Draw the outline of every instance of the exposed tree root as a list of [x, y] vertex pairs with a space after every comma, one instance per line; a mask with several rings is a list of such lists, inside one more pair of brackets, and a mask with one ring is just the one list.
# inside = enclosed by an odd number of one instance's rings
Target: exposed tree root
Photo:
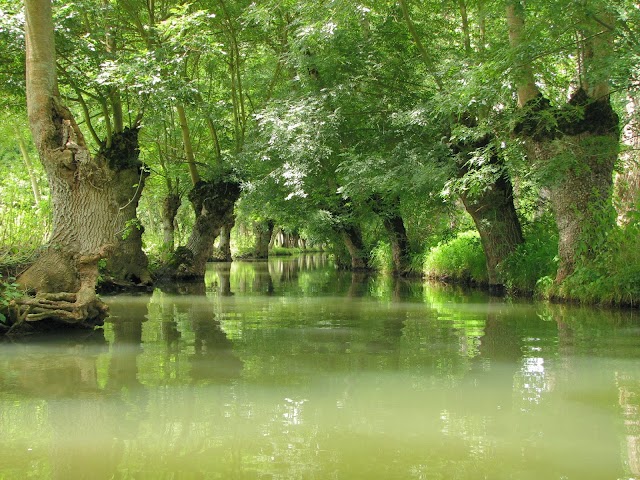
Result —
[[12, 326], [6, 334], [11, 334], [17, 331], [21, 331], [26, 325], [44, 321], [48, 324], [53, 323], [71, 325], [83, 328], [92, 328], [102, 324], [108, 313], [108, 307], [95, 295], [84, 296], [80, 293], [58, 292], [54, 293], [40, 293], [33, 297], [25, 297], [15, 301], [16, 308]]

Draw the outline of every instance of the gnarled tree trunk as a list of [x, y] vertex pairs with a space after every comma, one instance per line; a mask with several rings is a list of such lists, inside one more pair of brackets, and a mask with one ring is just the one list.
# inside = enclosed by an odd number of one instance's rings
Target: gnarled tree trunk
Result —
[[98, 262], [115, 243], [115, 228], [120, 207], [114, 190], [115, 173], [101, 157], [92, 158], [82, 134], [69, 110], [62, 105], [57, 86], [52, 15], [50, 0], [26, 0], [27, 70], [27, 102], [31, 131], [49, 181], [53, 211], [53, 231], [49, 244], [32, 266], [19, 277], [18, 282], [36, 296], [22, 300], [26, 321], [47, 320], [90, 326], [101, 323], [107, 313], [106, 305], [96, 296], [95, 290], [98, 273]]
[[410, 273], [411, 264], [410, 247], [403, 219], [399, 212], [400, 200], [396, 195], [390, 199], [384, 199], [380, 195], [376, 195], [371, 200], [370, 204], [374, 212], [381, 217], [386, 232], [389, 238], [392, 252], [393, 275], [404, 276]]
[[[608, 96], [597, 99], [590, 98], [584, 90], [579, 89], [573, 96], [565, 109], [578, 110], [580, 114], [567, 115], [563, 109], [553, 108], [544, 97], [539, 96], [525, 104], [523, 120], [516, 128], [516, 133], [524, 138], [528, 153], [537, 168], [549, 169], [549, 196], [559, 234], [558, 252], [559, 262], [555, 283], [559, 283], [575, 270], [576, 262], [579, 258], [593, 258], [615, 221], [615, 211], [612, 204], [613, 172], [619, 149], [619, 120], [611, 105]], [[557, 128], [551, 131], [544, 129], [549, 115], [557, 117]]]
[[212, 255], [214, 239], [218, 236], [223, 225], [228, 224], [233, 213], [234, 205], [240, 194], [240, 185], [236, 182], [222, 179], [208, 182], [199, 181], [189, 193], [189, 199], [192, 203], [196, 214], [196, 220], [191, 234], [186, 245], [176, 249], [172, 259], [158, 271], [159, 277], [192, 280], [204, 278], [207, 262]]
[[221, 256], [223, 261], [232, 261], [231, 248], [231, 232], [235, 224], [235, 217], [232, 213], [229, 217], [227, 222], [223, 224], [220, 230], [219, 239], [219, 248]]
[[175, 248], [175, 220], [179, 209], [181, 205], [181, 199], [179, 195], [175, 193], [170, 193], [164, 198], [162, 208], [162, 219], [163, 245], [162, 249], [163, 253], [163, 260], [167, 260], [173, 253]]
[[474, 192], [462, 191], [460, 196], [466, 210], [472, 218], [479, 234], [485, 255], [489, 288], [498, 291], [502, 289], [502, 282], [497, 267], [503, 261], [524, 241], [520, 222], [515, 209], [512, 184], [499, 157], [489, 145], [489, 140], [485, 138], [470, 146], [457, 146], [461, 154], [458, 171], [459, 175], [474, 174], [468, 161], [471, 152], [477, 149], [484, 149], [485, 155], [489, 155], [488, 166], [497, 168], [497, 176], [488, 184]]
[[120, 206], [116, 228], [117, 240], [115, 247], [108, 257], [100, 288], [106, 290], [140, 288], [146, 288], [152, 283], [150, 274], [148, 270], [148, 259], [142, 248], [142, 236], [144, 229], [137, 217], [137, 209], [148, 173], [139, 158], [138, 128], [124, 128], [126, 129], [113, 135], [110, 146], [99, 151], [98, 155], [104, 158], [115, 173], [114, 182], [114, 191], [117, 201]]
[[346, 225], [340, 228], [339, 233], [348, 251], [351, 258], [351, 270], [365, 270], [369, 269], [368, 260], [368, 256], [365, 251], [364, 245], [361, 234], [360, 229], [352, 225]]

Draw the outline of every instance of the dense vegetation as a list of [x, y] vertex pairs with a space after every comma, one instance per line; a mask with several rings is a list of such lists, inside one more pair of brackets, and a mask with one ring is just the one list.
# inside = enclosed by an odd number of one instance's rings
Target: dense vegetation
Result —
[[203, 278], [207, 259], [240, 256], [266, 257], [276, 238], [283, 247], [331, 249], [339, 266], [356, 269], [376, 268], [398, 275], [422, 275], [488, 285], [491, 289], [597, 303], [637, 305], [640, 298], [638, 118], [640, 8], [633, 2], [604, 0], [534, 2], [477, 0], [262, 1], [206, 0], [192, 4], [163, 0], [99, 0], [55, 1], [49, 14], [49, 0], [0, 0], [0, 98], [4, 119], [0, 141], [0, 318], [96, 323], [106, 314], [94, 288], [145, 288], [157, 281]]

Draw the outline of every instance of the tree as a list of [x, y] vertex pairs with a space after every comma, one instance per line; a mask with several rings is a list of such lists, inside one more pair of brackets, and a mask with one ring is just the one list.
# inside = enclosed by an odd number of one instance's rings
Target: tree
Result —
[[593, 258], [614, 224], [615, 217], [612, 202], [612, 179], [619, 148], [619, 117], [611, 105], [608, 63], [614, 51], [613, 42], [615, 19], [604, 2], [592, 1], [566, 8], [574, 27], [577, 64], [576, 85], [568, 101], [563, 106], [554, 106], [537, 85], [533, 57], [526, 41], [526, 32], [533, 31], [525, 27], [525, 9], [520, 1], [510, 1], [506, 12], [510, 41], [516, 61], [515, 78], [520, 115], [514, 127], [514, 134], [524, 142], [529, 160], [533, 167], [544, 171], [559, 235], [558, 253], [559, 263], [555, 283], [560, 283], [575, 270], [580, 258]]
[[[451, 62], [452, 58], [439, 58], [435, 49], [427, 49], [414, 23], [407, 0], [400, 0], [403, 17], [428, 75], [432, 78], [433, 85], [448, 111], [443, 112], [448, 124], [448, 133], [453, 159], [456, 165], [458, 181], [453, 182], [465, 208], [472, 218], [480, 236], [485, 254], [490, 287], [500, 288], [502, 282], [499, 276], [498, 267], [524, 240], [520, 223], [515, 207], [511, 180], [499, 150], [495, 131], [488, 127], [491, 122], [490, 113], [495, 105], [496, 91], [489, 98], [481, 98], [484, 92], [472, 91], [467, 85], [477, 67], [486, 56], [484, 37], [475, 51], [472, 47], [467, 4], [464, 0], [458, 2], [459, 23], [455, 22], [449, 28], [462, 32], [462, 45], [450, 36], [449, 41], [442, 49], [451, 48], [451, 44], [458, 46], [450, 55], [459, 62], [460, 68], [450, 68], [448, 75], [443, 75], [439, 62], [445, 63]], [[485, 22], [484, 13], [479, 7], [477, 15], [480, 35], [485, 36]], [[462, 92], [458, 85], [466, 86], [467, 92]], [[444, 34], [437, 40], [444, 41]], [[450, 95], [455, 98], [447, 99]]]
[[[137, 217], [137, 209], [149, 172], [140, 159], [140, 145], [139, 136], [145, 101], [150, 95], [148, 86], [141, 88], [148, 69], [159, 68], [157, 62], [149, 62], [142, 50], [154, 46], [148, 35], [154, 30], [155, 12], [152, 4], [145, 20], [138, 8], [127, 2], [113, 3], [106, 1], [98, 3], [81, 1], [61, 7], [58, 18], [63, 28], [58, 29], [59, 47], [57, 63], [59, 67], [62, 93], [64, 97], [75, 104], [83, 118], [83, 127], [97, 146], [99, 155], [107, 161], [116, 174], [113, 185], [121, 209], [117, 218], [117, 240], [101, 272], [101, 288], [127, 289], [148, 286], [151, 282], [146, 254], [142, 251], [142, 236], [144, 229]], [[137, 83], [131, 81], [135, 74], [139, 77]]]
[[35, 296], [22, 300], [27, 321], [54, 320], [82, 325], [100, 324], [107, 313], [106, 305], [96, 296], [95, 289], [98, 276], [98, 263], [114, 245], [119, 207], [113, 183], [117, 172], [103, 156], [91, 156], [84, 137], [71, 113], [62, 103], [57, 84], [54, 33], [50, 0], [25, 0], [26, 24], [26, 89], [30, 128], [50, 185], [53, 208], [53, 231], [48, 245], [32, 266], [18, 278], [18, 282]]

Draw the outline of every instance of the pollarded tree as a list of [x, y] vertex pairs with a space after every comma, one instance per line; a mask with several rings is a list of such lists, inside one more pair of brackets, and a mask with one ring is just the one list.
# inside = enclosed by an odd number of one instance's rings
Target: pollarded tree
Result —
[[[142, 53], [154, 44], [149, 37], [153, 32], [155, 18], [160, 8], [152, 5], [142, 13], [139, 8], [129, 2], [84, 2], [80, 0], [60, 7], [57, 18], [62, 28], [58, 29], [58, 63], [62, 95], [77, 107], [83, 117], [83, 127], [98, 149], [98, 155], [108, 162], [116, 177], [113, 184], [120, 209], [117, 219], [117, 241], [106, 261], [106, 267], [102, 273], [101, 288], [129, 288], [139, 286], [145, 287], [151, 283], [147, 258], [142, 249], [143, 228], [137, 217], [137, 209], [148, 173], [141, 160], [139, 135], [145, 99], [149, 98], [147, 75], [151, 69], [159, 70], [159, 62], [149, 61], [149, 55]], [[137, 81], [133, 82], [133, 71], [137, 71]]]
[[[550, 199], [559, 233], [557, 284], [572, 273], [581, 257], [592, 259], [614, 224], [615, 215], [612, 204], [612, 179], [619, 148], [619, 118], [610, 101], [610, 86], [611, 64], [616, 54], [614, 43], [616, 19], [606, 2], [590, 1], [578, 4], [568, 3], [548, 11], [543, 11], [544, 25], [525, 26], [525, 8], [520, 1], [509, 1], [506, 12], [510, 41], [514, 54], [518, 105], [521, 113], [514, 130], [515, 135], [523, 141], [531, 164], [543, 172], [548, 184]], [[553, 38], [556, 44], [560, 40], [554, 37], [555, 28], [562, 24], [571, 25], [570, 32], [577, 42], [571, 42], [573, 58], [577, 58], [575, 75], [572, 80], [575, 85], [568, 101], [559, 107], [553, 104], [539, 85], [537, 71], [539, 67], [532, 59], [535, 55], [527, 39]], [[565, 92], [571, 90], [571, 84], [565, 84]]]
[[19, 283], [36, 296], [23, 300], [27, 321], [53, 320], [84, 325], [93, 325], [101, 322], [107, 313], [106, 305], [96, 296], [95, 289], [98, 276], [98, 261], [106, 255], [115, 243], [115, 229], [120, 206], [114, 188], [115, 172], [104, 157], [91, 155], [84, 137], [71, 113], [63, 104], [57, 86], [56, 60], [51, 0], [26, 0], [26, 80], [27, 103], [30, 125], [36, 146], [49, 180], [53, 209], [53, 232], [46, 248], [31, 267], [18, 278]]

